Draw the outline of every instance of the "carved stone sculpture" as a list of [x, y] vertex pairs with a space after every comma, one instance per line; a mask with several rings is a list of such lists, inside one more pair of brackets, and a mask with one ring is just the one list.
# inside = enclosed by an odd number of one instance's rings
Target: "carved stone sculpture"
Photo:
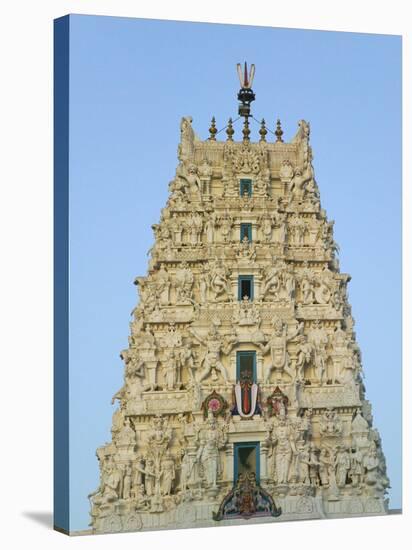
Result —
[[287, 350], [287, 346], [288, 342], [294, 339], [302, 330], [302, 325], [298, 326], [297, 330], [289, 335], [286, 326], [281, 319], [275, 318], [273, 322], [273, 332], [265, 345], [261, 344], [259, 346], [263, 354], [270, 352], [271, 360], [271, 364], [266, 372], [265, 381], [267, 384], [269, 381], [272, 370], [274, 370], [280, 376], [284, 371], [293, 379], [295, 378], [295, 374], [289, 365], [289, 356]]
[[135, 278], [139, 298], [131, 318], [129, 344], [121, 353], [124, 378], [112, 399], [118, 406], [113, 414], [110, 442], [96, 450], [101, 475], [97, 489], [89, 495], [92, 533], [156, 528], [204, 526], [267, 517], [274, 520], [385, 513], [389, 483], [381, 439], [372, 425], [371, 409], [365, 398], [361, 353], [357, 343], [347, 289], [350, 276], [340, 272], [332, 224], [322, 207], [312, 164], [309, 124], [301, 119], [297, 133], [290, 143], [283, 142], [279, 121], [276, 142], [266, 140], [266, 126], [262, 124], [259, 142], [248, 139], [253, 126], [244, 125], [243, 141], [233, 140], [234, 121], [226, 126], [228, 140], [223, 143], [215, 120], [210, 127], [211, 139], [202, 141], [194, 135], [191, 116], [181, 119], [177, 169], [169, 188], [169, 198], [153, 228], [154, 239], [146, 275]]

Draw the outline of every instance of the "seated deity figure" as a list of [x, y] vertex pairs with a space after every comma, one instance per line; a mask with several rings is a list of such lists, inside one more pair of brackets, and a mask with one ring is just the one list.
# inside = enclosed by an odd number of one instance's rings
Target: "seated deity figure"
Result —
[[237, 258], [240, 260], [250, 260], [252, 261], [256, 259], [256, 249], [254, 244], [250, 241], [246, 235], [245, 235], [241, 243], [235, 245], [235, 249], [237, 253]]

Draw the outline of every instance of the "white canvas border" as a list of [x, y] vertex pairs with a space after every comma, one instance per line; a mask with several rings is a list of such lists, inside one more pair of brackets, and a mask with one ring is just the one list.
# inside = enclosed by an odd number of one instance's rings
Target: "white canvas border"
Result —
[[[410, 440], [408, 436], [410, 415], [407, 391], [411, 383], [407, 367], [410, 363], [410, 275], [410, 191], [405, 183], [410, 181], [410, 104], [411, 88], [410, 23], [408, 29], [408, 3], [400, 0], [384, 3], [370, 0], [335, 3], [318, 0], [281, 3], [210, 0], [200, 5], [187, 1], [162, 2], [154, 0], [145, 6], [134, 1], [74, 1], [44, 0], [40, 3], [16, 2], [3, 5], [1, 21], [2, 60], [1, 119], [3, 140], [1, 168], [2, 210], [0, 218], [3, 249], [1, 296], [1, 336], [3, 445], [2, 540], [45, 548], [60, 548], [67, 544], [92, 545], [108, 548], [120, 543], [125, 549], [137, 545], [165, 545], [166, 541], [183, 549], [195, 546], [203, 548], [241, 543], [243, 547], [261, 545], [281, 545], [323, 548], [341, 548], [369, 546], [382, 549], [407, 537], [410, 511]], [[404, 376], [403, 380], [404, 408], [404, 514], [399, 516], [321, 521], [243, 527], [235, 530], [225, 528], [116, 535], [70, 539], [45, 528], [52, 501], [52, 307], [52, 19], [68, 13], [78, 13], [302, 28], [393, 34], [403, 34], [404, 100], [403, 186], [404, 222]]]

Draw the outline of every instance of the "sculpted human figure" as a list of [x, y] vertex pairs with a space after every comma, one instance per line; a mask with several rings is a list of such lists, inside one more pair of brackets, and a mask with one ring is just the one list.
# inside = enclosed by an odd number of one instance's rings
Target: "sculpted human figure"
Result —
[[341, 488], [345, 486], [346, 482], [347, 474], [350, 468], [350, 458], [347, 449], [343, 447], [339, 447], [335, 458], [336, 476], [336, 482], [338, 487]]
[[189, 184], [189, 188], [191, 192], [195, 194], [198, 200], [200, 201], [202, 197], [201, 181], [198, 175], [198, 169], [194, 163], [189, 164], [185, 173], [185, 178]]
[[335, 287], [335, 283], [332, 272], [326, 267], [320, 274], [318, 278], [317, 287], [315, 290], [315, 298], [317, 303], [322, 304], [326, 304], [330, 303]]
[[328, 343], [328, 335], [324, 328], [322, 328], [319, 320], [313, 321], [313, 325], [308, 334], [308, 341], [313, 344], [314, 350], [314, 357], [318, 380], [322, 386], [324, 382], [324, 378], [326, 371], [326, 362], [327, 354], [326, 347]]
[[255, 325], [260, 323], [260, 319], [259, 312], [254, 303], [250, 300], [248, 296], [244, 296], [242, 300], [238, 304], [234, 314], [233, 321], [242, 326], [246, 326]]
[[129, 499], [131, 495], [132, 477], [132, 469], [130, 465], [131, 464], [128, 464], [125, 469], [125, 471], [123, 481], [123, 499], [127, 500]]
[[172, 233], [173, 239], [173, 244], [178, 245], [182, 244], [182, 234], [184, 226], [181, 220], [178, 218], [176, 213], [173, 213], [171, 220], [170, 219], [169, 224]]
[[104, 472], [103, 481], [103, 499], [107, 502], [111, 502], [117, 500], [120, 496], [121, 481], [122, 481], [121, 475], [114, 462], [113, 457], [110, 457], [108, 461]]
[[294, 244], [298, 246], [304, 246], [304, 238], [307, 231], [307, 225], [301, 217], [294, 215], [290, 222], [290, 226], [291, 226], [293, 230]]
[[210, 287], [211, 282], [210, 279], [210, 273], [208, 269], [204, 266], [203, 266], [200, 274], [198, 283], [200, 296], [200, 302], [203, 304], [207, 303], [208, 299], [208, 290]]
[[275, 300], [279, 299], [279, 294], [281, 287], [281, 278], [280, 271], [276, 264], [265, 268], [265, 280], [262, 293], [264, 299], [269, 295]]
[[117, 436], [117, 440], [116, 442], [118, 446], [134, 446], [136, 442], [136, 434], [134, 429], [132, 428], [130, 418], [126, 418], [124, 425], [120, 431]]
[[229, 216], [226, 212], [226, 214], [218, 219], [218, 222], [220, 226], [220, 230], [223, 240], [226, 244], [230, 239], [232, 226], [233, 224], [233, 220], [231, 216]]
[[289, 470], [292, 457], [292, 440], [289, 427], [285, 418], [280, 417], [274, 433], [275, 451], [275, 468], [277, 484], [283, 484], [288, 482]]
[[308, 269], [306, 264], [305, 268], [304, 268], [300, 282], [300, 286], [302, 295], [302, 302], [306, 305], [310, 305], [314, 303], [315, 299], [314, 286], [314, 282], [313, 275], [309, 269]]
[[287, 237], [287, 214], [285, 213], [279, 213], [277, 217], [277, 226], [279, 229], [279, 242], [282, 244], [286, 243]]
[[211, 214], [206, 220], [205, 224], [204, 229], [206, 236], [206, 242], [211, 245], [214, 241], [214, 236], [215, 226], [216, 222], [214, 214]]
[[165, 457], [161, 463], [161, 494], [166, 496], [171, 494], [173, 482], [175, 478], [175, 473], [176, 475], [174, 460], [172, 456], [168, 452]]
[[114, 463], [113, 456], [111, 455], [104, 459], [101, 466], [100, 484], [97, 490], [89, 494], [88, 496], [94, 511], [97, 505], [104, 503], [112, 502], [118, 499], [120, 496], [121, 483], [122, 479], [120, 473]]
[[145, 475], [145, 488], [146, 494], [151, 497], [154, 493], [155, 481], [156, 474], [155, 473], [155, 469], [154, 460], [150, 459], [146, 459], [146, 467], [144, 471], [143, 472]]
[[297, 340], [298, 347], [297, 354], [296, 369], [297, 367], [297, 379], [303, 381], [305, 376], [305, 368], [309, 367], [313, 358], [314, 349], [312, 344], [307, 341], [307, 337], [304, 334], [298, 335]]
[[279, 175], [281, 180], [286, 182], [291, 180], [293, 176], [294, 171], [291, 163], [288, 159], [284, 159], [286, 160], [283, 160], [279, 171]]
[[134, 466], [134, 471], [133, 480], [132, 484], [134, 488], [143, 485], [143, 477], [144, 469], [145, 465], [143, 456], [138, 456], [137, 460]]
[[287, 326], [280, 318], [275, 318], [273, 322], [273, 332], [266, 344], [267, 345], [259, 344], [259, 347], [264, 355], [269, 352], [271, 356], [271, 364], [265, 374], [265, 383], [269, 383], [271, 373], [273, 369], [279, 374], [285, 372], [293, 379], [295, 378], [295, 374], [289, 366], [289, 357], [287, 351], [287, 343], [295, 338], [303, 329], [303, 323], [300, 323], [295, 331], [289, 335], [287, 333]]
[[364, 474], [363, 457], [363, 453], [357, 446], [351, 449], [350, 462], [349, 477], [351, 480], [352, 487], [356, 488], [360, 486], [363, 480]]
[[172, 436], [172, 430], [168, 428], [168, 424], [162, 415], [158, 415], [153, 418], [152, 423], [152, 427], [148, 434], [148, 443], [151, 448], [151, 452], [159, 455], [163, 453], [169, 444]]
[[253, 243], [249, 241], [248, 237], [245, 235], [241, 243], [236, 244], [237, 256], [238, 259], [255, 260], [256, 256], [256, 251], [255, 247]]
[[181, 462], [180, 484], [182, 492], [184, 492], [187, 490], [189, 481], [191, 476], [193, 465], [189, 457], [188, 452], [183, 452], [183, 456]]
[[200, 337], [193, 329], [189, 329], [190, 333], [203, 345], [206, 347], [206, 353], [201, 365], [203, 365], [203, 372], [201, 373], [198, 381], [201, 382], [210, 374], [215, 377], [216, 375], [216, 371], [220, 372], [226, 382], [228, 382], [228, 376], [226, 370], [221, 361], [221, 354], [223, 353], [228, 354], [237, 342], [234, 342], [231, 346], [227, 347], [224, 346], [216, 327], [213, 323], [206, 338]]
[[125, 364], [125, 384], [119, 391], [114, 394], [111, 402], [113, 405], [117, 398], [120, 402], [127, 398], [135, 398], [142, 388], [142, 381], [145, 375], [144, 361], [138, 356], [134, 350], [126, 349], [121, 352], [120, 356], [123, 360]]
[[166, 387], [169, 390], [173, 390], [180, 386], [179, 382], [178, 361], [177, 354], [180, 352], [176, 352], [172, 349], [171, 351], [170, 349], [163, 367], [165, 377]]
[[376, 449], [373, 444], [369, 449], [363, 460], [363, 465], [365, 469], [365, 475], [364, 482], [368, 485], [376, 485], [378, 481], [379, 475], [378, 468], [379, 470], [379, 459], [377, 455]]
[[156, 276], [156, 293], [159, 299], [160, 305], [169, 305], [170, 301], [170, 278], [169, 274], [163, 264], [162, 264], [159, 269]]
[[333, 460], [333, 456], [332, 458], [329, 451], [323, 446], [320, 451], [319, 460], [319, 474], [321, 481], [322, 486], [329, 487], [329, 473], [331, 469], [334, 465]]
[[218, 428], [216, 419], [215, 419], [212, 414], [208, 416], [205, 437], [199, 449], [199, 458], [204, 466], [206, 481], [208, 488], [217, 488], [217, 480], [220, 468], [219, 453], [219, 449], [223, 448], [226, 444], [226, 438]]
[[140, 360], [144, 362], [146, 379], [143, 391], [154, 391], [157, 387], [157, 363], [156, 354], [157, 346], [155, 337], [149, 324], [146, 324], [144, 331], [136, 340], [136, 343], [139, 349]]
[[198, 171], [200, 175], [204, 178], [209, 178], [211, 177], [213, 173], [213, 169], [211, 165], [206, 157], [204, 157]]
[[301, 442], [297, 449], [297, 479], [299, 483], [306, 485], [310, 485], [310, 476], [309, 472], [310, 462], [310, 454], [309, 443]]
[[192, 300], [192, 290], [194, 282], [194, 276], [192, 271], [188, 266], [187, 262], [182, 262], [181, 266], [176, 271], [175, 278], [176, 300], [179, 303], [185, 303]]
[[230, 297], [230, 292], [228, 276], [228, 272], [223, 264], [222, 260], [216, 260], [212, 268], [210, 276], [210, 287], [214, 295], [214, 300], [216, 301], [223, 300]]
[[194, 351], [192, 347], [191, 342], [187, 342], [178, 350], [176, 351], [178, 360], [178, 363], [180, 370], [187, 366], [189, 374], [189, 379], [191, 383], [194, 383], [196, 380], [195, 374], [197, 369], [195, 362], [196, 357]]
[[196, 228], [196, 244], [201, 244], [201, 237], [203, 230], [203, 216], [199, 213], [198, 212], [194, 212], [193, 216], [195, 228]]
[[317, 454], [317, 450], [315, 444], [311, 442], [309, 447], [310, 451], [309, 460], [309, 470], [310, 484], [315, 487], [319, 486], [319, 468], [320, 464], [318, 460]]
[[336, 435], [341, 433], [342, 429], [342, 424], [336, 411], [332, 408], [327, 408], [320, 419], [319, 424], [321, 434], [330, 435]]
[[291, 200], [297, 198], [301, 198], [303, 195], [303, 186], [306, 180], [304, 174], [303, 176], [301, 168], [296, 168], [293, 176], [290, 182], [290, 188]]
[[287, 265], [284, 270], [283, 275], [283, 280], [284, 286], [288, 300], [293, 301], [295, 298], [296, 282], [292, 266]]
[[194, 143], [195, 137], [193, 129], [191, 125], [192, 123], [192, 117], [186, 116], [181, 118], [180, 129], [181, 134], [180, 141], [178, 148], [178, 157], [180, 161], [186, 161], [191, 159], [193, 155], [194, 151]]
[[273, 216], [272, 217], [266, 212], [264, 215], [259, 218], [260, 227], [264, 243], [265, 242], [270, 242], [272, 237], [272, 230], [275, 223]]

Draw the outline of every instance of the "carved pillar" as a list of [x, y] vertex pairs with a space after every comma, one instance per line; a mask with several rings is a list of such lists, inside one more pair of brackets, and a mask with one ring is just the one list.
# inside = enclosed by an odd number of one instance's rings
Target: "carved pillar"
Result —
[[262, 277], [260, 274], [256, 273], [254, 275], [254, 300], [259, 300], [261, 299], [261, 295]]
[[233, 480], [234, 476], [234, 449], [233, 444], [228, 444], [225, 450], [226, 458], [226, 466], [225, 470], [226, 474], [226, 480], [231, 481]]
[[260, 476], [261, 480], [266, 480], [268, 477], [268, 446], [264, 443], [262, 443], [260, 447]]

